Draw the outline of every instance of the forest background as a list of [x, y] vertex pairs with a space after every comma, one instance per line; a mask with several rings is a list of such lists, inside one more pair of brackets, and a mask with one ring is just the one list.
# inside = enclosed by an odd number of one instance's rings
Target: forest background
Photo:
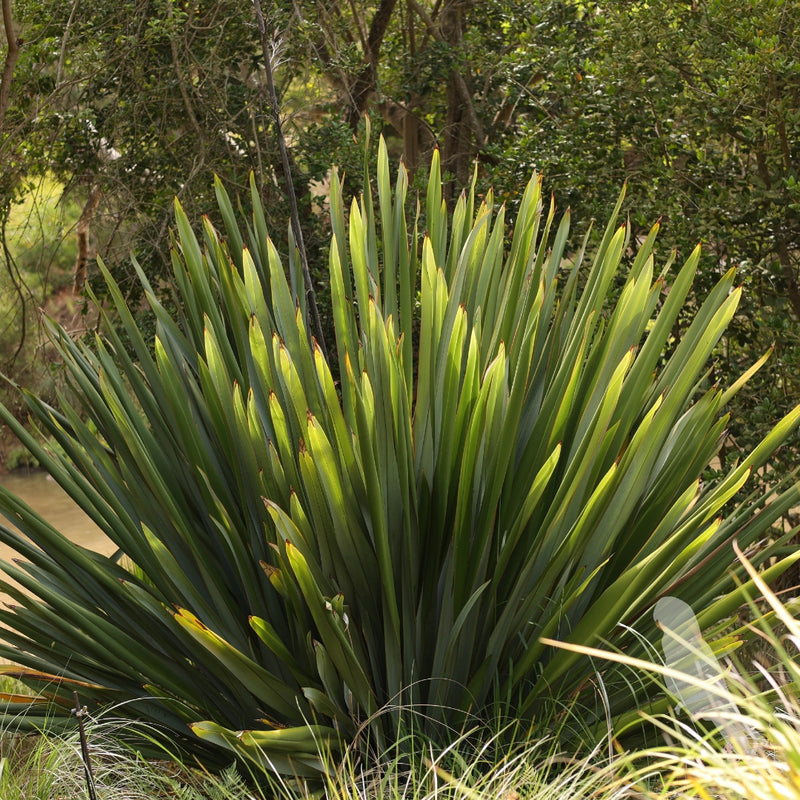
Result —
[[[697, 292], [700, 297], [732, 266], [745, 286], [745, 299], [718, 350], [709, 379], [737, 376], [770, 347], [772, 359], [736, 398], [721, 465], [761, 439], [771, 423], [797, 403], [800, 392], [800, 181], [800, 1], [790, 0], [732, 3], [725, 0], [666, 0], [595, 2], [528, 0], [283, 0], [265, 6], [273, 67], [308, 255], [325, 325], [331, 325], [325, 282], [330, 229], [325, 212], [325, 186], [331, 163], [345, 172], [348, 193], [363, 192], [364, 114], [413, 174], [423, 175], [434, 148], [439, 147], [451, 202], [477, 167], [480, 190], [497, 185], [512, 217], [531, 172], [540, 170], [559, 207], [573, 210], [572, 249], [577, 250], [592, 218], [604, 219], [624, 184], [633, 242], [661, 219], [660, 257], [684, 259], [701, 238], [704, 246]], [[269, 107], [262, 44], [251, 4], [226, 0], [90, 0], [4, 0], [0, 101], [0, 373], [53, 400], [59, 373], [48, 360], [38, 324], [40, 307], [85, 328], [92, 320], [83, 296], [100, 254], [136, 309], [140, 303], [130, 253], [167, 298], [171, 292], [169, 238], [174, 196], [179, 198], [191, 220], [214, 210], [213, 175], [218, 173], [233, 196], [247, 197], [248, 175], [254, 172], [272, 229], [286, 225], [286, 193]], [[798, 463], [799, 441], [784, 446], [775, 467], [785, 471]], [[12, 388], [2, 388], [0, 400], [17, 403]], [[6, 467], [21, 458], [6, 444]], [[686, 305], [683, 323], [691, 321], [695, 300]]]

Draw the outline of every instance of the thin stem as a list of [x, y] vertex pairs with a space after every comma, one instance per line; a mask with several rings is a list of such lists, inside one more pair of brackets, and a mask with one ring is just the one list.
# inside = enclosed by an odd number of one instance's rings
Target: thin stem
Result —
[[93, 773], [83, 719], [87, 712], [86, 707], [81, 707], [79, 700], [78, 692], [74, 691], [74, 696], [75, 706], [73, 712], [78, 720], [82, 759], [83, 763], [87, 788], [87, 792], [89, 800], [97, 800], [94, 777]]

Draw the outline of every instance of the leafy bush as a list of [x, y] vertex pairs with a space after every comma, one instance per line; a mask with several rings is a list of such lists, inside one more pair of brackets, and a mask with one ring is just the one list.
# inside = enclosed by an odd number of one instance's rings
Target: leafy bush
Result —
[[[407, 175], [401, 166], [392, 192], [386, 148], [381, 144], [377, 165], [377, 211], [369, 194], [345, 209], [338, 175], [332, 175], [330, 279], [340, 384], [307, 333], [302, 287], [292, 263], [288, 281], [253, 188], [253, 221], [244, 233], [220, 184], [217, 193], [227, 240], [205, 223], [201, 246], [179, 205], [173, 258], [180, 313], [171, 317], [141, 275], [158, 328], [152, 351], [109, 277], [122, 335], [111, 325], [89, 346], [51, 327], [77, 399], [56, 409], [28, 394], [31, 415], [59, 447], [53, 453], [4, 413], [33, 454], [118, 546], [125, 559], [100, 557], [71, 543], [6, 491], [0, 495], [2, 510], [27, 536], [2, 528], [0, 538], [18, 549], [25, 561], [3, 567], [34, 596], [5, 586], [17, 605], [0, 611], [7, 632], [0, 652], [25, 668], [28, 684], [62, 678], [49, 697], [69, 707], [73, 685], [95, 703], [123, 702], [128, 713], [163, 725], [205, 758], [221, 758], [220, 745], [264, 767], [302, 776], [324, 769], [318, 753], [357, 739], [384, 747], [398, 736], [401, 705], [424, 709], [431, 736], [477, 712], [511, 713], [528, 725], [553, 699], [581, 705], [586, 733], [630, 714], [638, 699], [609, 672], [605, 697], [595, 697], [594, 666], [580, 655], [542, 645], [542, 635], [588, 644], [604, 641], [638, 652], [628, 624], [635, 621], [645, 638], [654, 630], [646, 611], [666, 592], [701, 608], [703, 624], [724, 618], [744, 600], [730, 544], [756, 545], [799, 496], [797, 485], [749, 500], [721, 516], [723, 507], [798, 424], [800, 408], [782, 420], [743, 462], [706, 486], [699, 480], [725, 435], [724, 405], [749, 376], [724, 389], [705, 383], [706, 361], [740, 300], [730, 271], [710, 293], [679, 343], [671, 335], [699, 261], [695, 252], [668, 286], [654, 264], [655, 228], [623, 273], [620, 264], [630, 243], [613, 216], [589, 266], [564, 261], [570, 214], [553, 231], [554, 207], [543, 216], [539, 179], [528, 184], [511, 237], [491, 194], [478, 204], [472, 187], [448, 213], [435, 157], [425, 200], [426, 237], [406, 216]], [[784, 537], [753, 553], [769, 579], [798, 557], [783, 551]]]

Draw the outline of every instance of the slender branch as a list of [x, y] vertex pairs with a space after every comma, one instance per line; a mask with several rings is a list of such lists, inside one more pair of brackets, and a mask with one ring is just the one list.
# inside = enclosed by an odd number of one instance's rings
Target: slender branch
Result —
[[11, 0], [2, 0], [2, 10], [5, 35], [7, 43], [7, 51], [0, 84], [0, 128], [2, 128], [4, 118], [10, 102], [10, 94], [11, 82], [16, 62], [18, 58], [22, 39], [18, 37], [14, 28], [11, 5]]
[[[800, 287], [798, 283], [796, 270], [791, 256], [782, 225], [778, 225], [774, 233], [775, 248], [786, 284], [787, 296], [796, 318], [800, 321]], [[768, 191], [772, 188], [774, 183], [772, 178], [764, 151], [760, 148], [755, 148], [755, 153], [758, 175]]]
[[260, 2], [260, 0], [252, 0], [259, 29], [265, 65], [268, 92], [277, 142], [279, 148], [290, 207], [292, 230], [299, 253], [306, 290], [307, 307], [310, 313], [315, 337], [324, 357], [328, 360], [323, 330], [308, 262], [300, 220], [299, 212], [287, 147], [280, 116], [280, 108], [275, 86], [269, 42], [267, 37], [265, 20]]
[[[779, 105], [777, 106], [777, 118], [776, 127], [778, 132], [782, 155], [784, 172], [790, 172], [792, 165], [792, 157], [786, 127], [786, 118]], [[770, 94], [776, 102], [780, 99], [774, 72], [771, 72], [768, 79], [770, 90]]]
[[797, 274], [796, 268], [794, 264], [782, 230], [776, 236], [776, 243], [779, 261], [786, 284], [787, 288], [787, 295], [796, 319], [800, 321], [800, 285], [798, 285]]

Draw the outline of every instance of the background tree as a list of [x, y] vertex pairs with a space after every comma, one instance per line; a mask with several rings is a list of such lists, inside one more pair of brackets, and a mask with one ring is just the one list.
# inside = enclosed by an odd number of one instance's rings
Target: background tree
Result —
[[[83, 227], [95, 219], [98, 242], [112, 264], [123, 259], [133, 244], [142, 262], [153, 271], [167, 258], [162, 245], [172, 197], [178, 194], [191, 204], [208, 200], [214, 171], [233, 178], [263, 164], [266, 141], [258, 114], [258, 55], [256, 36], [229, 2], [182, 5], [166, 2], [97, 4], [87, 7], [60, 2], [43, 21], [38, 3], [19, 4], [20, 23], [32, 36], [20, 58], [25, 73], [15, 95], [20, 100], [17, 139], [23, 142], [28, 174], [51, 171], [67, 190], [84, 196]], [[243, 131], [254, 126], [255, 135], [245, 136]]]

